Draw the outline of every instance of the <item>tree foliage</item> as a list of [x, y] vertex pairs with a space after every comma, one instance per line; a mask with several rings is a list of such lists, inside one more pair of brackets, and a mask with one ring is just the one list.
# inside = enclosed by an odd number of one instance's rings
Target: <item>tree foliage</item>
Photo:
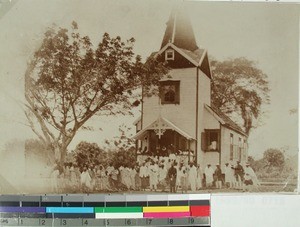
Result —
[[237, 59], [227, 60], [222, 62], [216, 61], [212, 61], [211, 63], [213, 75], [212, 82], [212, 104], [242, 124], [245, 132], [249, 135], [251, 129], [257, 126], [262, 116], [262, 104], [269, 104], [270, 100], [269, 95], [269, 86], [267, 78], [267, 75], [256, 66], [255, 62], [248, 60], [245, 58], [235, 58]]
[[107, 152], [106, 152], [99, 147], [98, 144], [94, 143], [88, 143], [90, 142], [81, 141], [76, 147], [73, 154], [72, 155], [74, 156], [76, 164], [81, 168], [85, 166], [85, 165], [92, 166], [97, 166], [99, 165], [107, 162], [109, 157], [108, 156]]
[[136, 90], [143, 86], [143, 90], [146, 94], [152, 85], [157, 85], [160, 79], [167, 71], [163, 64], [150, 57], [144, 64], [139, 56], [135, 56], [133, 50], [134, 38], [124, 41], [118, 36], [112, 39], [106, 32], [96, 48], [94, 48], [88, 36], [80, 36], [77, 24], [73, 22], [71, 30], [53, 27], [46, 31], [42, 44], [29, 62], [25, 75], [25, 88], [26, 108], [25, 113], [31, 128], [45, 146], [50, 154], [61, 164], [65, 161], [67, 148], [80, 128], [84, 127], [85, 123], [93, 116], [103, 116], [121, 114], [130, 114], [132, 107], [137, 105], [141, 94]]
[[130, 129], [132, 128], [129, 128], [125, 125], [121, 125], [119, 128], [119, 135], [115, 137], [111, 140], [110, 141], [106, 141], [106, 144], [110, 146], [109, 150], [111, 154], [112, 152], [111, 162], [114, 166], [118, 167], [122, 165], [122, 166], [126, 166], [130, 167], [135, 165], [136, 163], [136, 156], [135, 141], [129, 133]]
[[81, 142], [77, 145], [75, 151], [71, 154], [75, 157], [76, 163], [80, 168], [86, 165], [91, 166], [97, 166], [101, 165], [105, 166], [109, 163], [116, 167], [123, 166], [134, 166], [136, 163], [136, 159], [135, 142], [129, 134], [130, 129], [124, 125], [119, 126], [119, 135], [114, 137], [112, 140], [106, 140], [107, 147], [100, 148], [98, 144], [94, 143], [85, 142]]
[[283, 152], [277, 149], [269, 149], [265, 151], [264, 154], [263, 158], [268, 165], [268, 166], [273, 167], [283, 167], [285, 162], [285, 158]]

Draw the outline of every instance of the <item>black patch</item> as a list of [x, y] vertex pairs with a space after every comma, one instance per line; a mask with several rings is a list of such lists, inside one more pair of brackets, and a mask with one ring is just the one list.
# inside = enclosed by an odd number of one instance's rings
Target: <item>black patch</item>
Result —
[[140, 207], [144, 206], [147, 206], [147, 204], [148, 206], [147, 201], [128, 201], [126, 204], [127, 207], [137, 207], [142, 206]]
[[63, 207], [82, 207], [83, 205], [83, 203], [81, 202], [63, 202]]
[[148, 201], [148, 206], [168, 206], [168, 201]]
[[60, 202], [41, 202], [41, 207], [61, 207], [62, 205], [62, 203]]
[[210, 205], [210, 201], [208, 200], [190, 200], [189, 203], [191, 205], [198, 205], [209, 206]]
[[39, 207], [40, 205], [40, 203], [35, 201], [36, 202], [25, 201], [27, 202], [22, 202], [22, 207]]
[[86, 207], [104, 207], [104, 202], [84, 202], [83, 206]]
[[126, 202], [125, 201], [123, 202], [106, 202], [106, 207], [125, 207], [126, 206]]
[[169, 201], [169, 206], [188, 206], [189, 205], [189, 201], [187, 200], [177, 200], [179, 201], [175, 200], [173, 201]]

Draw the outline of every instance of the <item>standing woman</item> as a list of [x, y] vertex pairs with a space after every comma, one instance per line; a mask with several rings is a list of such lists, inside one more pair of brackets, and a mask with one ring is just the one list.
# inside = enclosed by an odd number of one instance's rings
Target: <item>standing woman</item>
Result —
[[133, 166], [128, 170], [130, 170], [130, 174], [131, 188], [132, 190], [136, 190], [136, 186], [135, 177], [137, 172], [136, 171], [135, 167]]
[[198, 164], [197, 167], [197, 190], [200, 190], [202, 187], [203, 174], [202, 170], [200, 166], [200, 164]]
[[147, 179], [148, 173], [147, 168], [145, 162], [144, 162], [140, 168], [139, 177], [140, 175], [141, 183], [141, 190], [144, 191], [145, 191], [147, 183]]
[[139, 175], [140, 169], [136, 164], [135, 168], [136, 172], [135, 177], [135, 187], [137, 191], [138, 189], [138, 192], [141, 188], [141, 180]]
[[182, 193], [185, 193], [183, 192], [187, 193], [188, 187], [188, 176], [187, 169], [183, 166], [182, 165], [179, 169], [180, 177], [180, 182]]
[[70, 188], [70, 164], [68, 163], [65, 164], [64, 173], [64, 179], [63, 177], [64, 181], [64, 187], [67, 192]]
[[210, 164], [209, 163], [205, 169], [205, 173], [206, 185], [207, 188], [211, 188], [212, 187], [213, 181], [214, 180], [213, 177], [214, 171]]
[[193, 193], [194, 192], [196, 191], [197, 172], [197, 170], [193, 163], [190, 163], [190, 166], [188, 176], [189, 180], [189, 184]]

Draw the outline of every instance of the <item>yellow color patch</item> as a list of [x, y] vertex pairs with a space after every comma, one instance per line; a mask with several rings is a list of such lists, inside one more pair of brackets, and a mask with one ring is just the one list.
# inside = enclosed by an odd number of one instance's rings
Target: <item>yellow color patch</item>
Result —
[[189, 206], [154, 206], [152, 207], [143, 207], [143, 212], [152, 212], [150, 213], [155, 212], [189, 212], [190, 210]]

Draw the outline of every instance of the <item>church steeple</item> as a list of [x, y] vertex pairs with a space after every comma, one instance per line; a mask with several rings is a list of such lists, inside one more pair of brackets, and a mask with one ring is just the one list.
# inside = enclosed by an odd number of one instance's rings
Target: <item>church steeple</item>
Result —
[[185, 13], [182, 7], [178, 6], [177, 8], [172, 10], [171, 14], [167, 23], [167, 28], [166, 28], [164, 37], [162, 42], [161, 47], [162, 48], [170, 42], [174, 44], [177, 47], [192, 51], [194, 51], [198, 49], [195, 38], [192, 26], [190, 21], [188, 17]]

